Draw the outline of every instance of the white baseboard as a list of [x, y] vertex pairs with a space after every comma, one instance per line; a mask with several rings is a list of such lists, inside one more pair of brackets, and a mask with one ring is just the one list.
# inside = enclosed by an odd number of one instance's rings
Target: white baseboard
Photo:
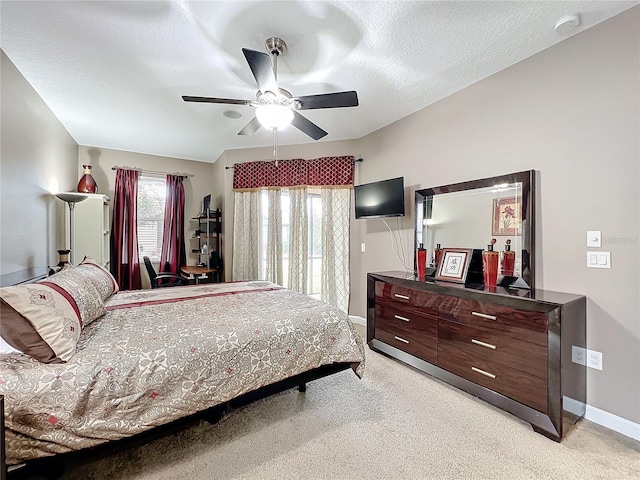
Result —
[[[635, 440], [640, 441], [640, 424], [631, 421], [587, 404], [584, 418], [609, 429], [618, 432]], [[564, 408], [571, 412], [579, 414], [585, 407], [583, 404], [569, 397], [564, 397]], [[362, 317], [349, 315], [349, 319], [355, 324], [366, 325], [366, 319]]]
[[600, 425], [629, 437], [640, 442], [640, 424], [638, 424], [600, 409], [578, 401], [572, 398], [563, 396], [563, 408], [572, 413], [579, 415], [584, 411], [585, 413], [584, 418]]
[[584, 418], [605, 427], [629, 437], [637, 441], [640, 441], [640, 424], [631, 421], [587, 404], [585, 416]]

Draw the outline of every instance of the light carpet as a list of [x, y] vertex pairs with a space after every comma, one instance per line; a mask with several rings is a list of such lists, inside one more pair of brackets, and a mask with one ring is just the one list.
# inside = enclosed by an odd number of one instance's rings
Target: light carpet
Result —
[[91, 451], [73, 465], [67, 465], [62, 479], [154, 479], [463, 479], [640, 479], [640, 443], [584, 420], [560, 444], [534, 432], [528, 424], [484, 402], [387, 357], [367, 349], [367, 364], [363, 379], [359, 380], [351, 370], [309, 383], [305, 394], [293, 389], [230, 412], [217, 425], [195, 420], [174, 432], [163, 433], [148, 443], [129, 445], [128, 449], [107, 454]]

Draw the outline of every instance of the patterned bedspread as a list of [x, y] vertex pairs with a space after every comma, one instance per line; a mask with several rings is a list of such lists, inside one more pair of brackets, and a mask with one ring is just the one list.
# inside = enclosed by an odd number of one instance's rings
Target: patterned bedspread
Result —
[[7, 464], [13, 464], [23, 460], [85, 448], [129, 436], [232, 399], [242, 394], [326, 364], [348, 361], [359, 377], [364, 370], [364, 349], [361, 339], [344, 313], [324, 303], [267, 282], [238, 282], [117, 293], [106, 301], [108, 313], [84, 329], [73, 358], [66, 364], [42, 364], [25, 355], [0, 355], [0, 393], [5, 395]]

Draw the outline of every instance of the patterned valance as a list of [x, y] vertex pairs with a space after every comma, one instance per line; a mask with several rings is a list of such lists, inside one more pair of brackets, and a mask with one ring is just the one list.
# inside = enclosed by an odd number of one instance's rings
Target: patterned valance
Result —
[[341, 156], [339, 157], [325, 157], [309, 160], [302, 159], [280, 160], [276, 163], [272, 161], [261, 161], [234, 164], [233, 189], [237, 191], [255, 189], [267, 187], [326, 186], [353, 186], [354, 176], [354, 156]]

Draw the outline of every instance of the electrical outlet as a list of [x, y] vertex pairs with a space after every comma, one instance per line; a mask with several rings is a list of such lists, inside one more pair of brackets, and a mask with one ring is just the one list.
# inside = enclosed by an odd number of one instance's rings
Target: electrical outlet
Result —
[[601, 370], [603, 369], [602, 354], [601, 352], [591, 350], [587, 350], [587, 366], [596, 369]]
[[586, 349], [584, 348], [573, 345], [572, 348], [572, 362], [582, 365], [586, 365]]

